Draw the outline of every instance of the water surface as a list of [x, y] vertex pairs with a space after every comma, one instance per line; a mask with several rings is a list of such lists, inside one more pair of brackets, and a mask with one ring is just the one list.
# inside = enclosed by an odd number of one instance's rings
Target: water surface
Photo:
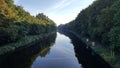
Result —
[[32, 68], [82, 68], [81, 64], [79, 64], [77, 58], [75, 57], [74, 48], [72, 44], [71, 45], [71, 40], [67, 37], [64, 35], [57, 33], [57, 37], [55, 43], [50, 49], [50, 50], [45, 57], [38, 56], [35, 60], [32, 65]]
[[[0, 68], [111, 68], [111, 66], [107, 63], [97, 54], [89, 47], [87, 47], [85, 43], [82, 42], [79, 38], [74, 35], [70, 33], [66, 33], [67, 36], [63, 35], [64, 34], [57, 33], [57, 37], [56, 34], [49, 37], [44, 38], [42, 41], [40, 41], [34, 45], [30, 47], [15, 51], [14, 53], [10, 53], [10, 54], [4, 56], [0, 56]], [[70, 37], [67, 37], [68, 36]]]

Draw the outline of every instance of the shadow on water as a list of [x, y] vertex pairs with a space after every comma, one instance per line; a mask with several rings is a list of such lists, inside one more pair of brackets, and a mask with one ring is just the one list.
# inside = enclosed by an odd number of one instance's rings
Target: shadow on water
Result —
[[43, 39], [44, 40], [38, 41], [40, 42], [35, 44], [35, 45], [28, 48], [25, 48], [15, 52], [11, 54], [3, 55], [5, 56], [0, 56], [0, 68], [31, 68], [31, 66], [33, 62], [36, 58], [38, 56], [45, 57], [47, 54], [48, 52], [49, 54], [50, 48], [54, 43], [56, 38], [56, 34], [54, 34], [50, 36]]
[[[37, 43], [35, 45], [28, 48], [22, 49], [11, 54], [3, 55], [5, 56], [0, 56], [0, 68], [31, 68], [31, 66], [35, 60], [38, 56], [42, 57], [46, 57], [46, 55], [50, 52], [51, 46], [53, 46], [55, 42], [56, 36], [56, 34], [45, 38]], [[78, 61], [77, 63], [82, 64], [82, 67], [85, 68], [111, 68], [111, 66], [107, 63], [97, 54], [93, 51], [90, 47], [86, 48], [86, 44], [82, 42], [80, 42], [82, 41], [73, 34], [69, 32], [65, 33], [67, 32], [59, 32], [69, 37], [71, 40], [74, 47], [74, 49], [75, 55]], [[59, 67], [60, 66], [58, 65], [55, 66], [59, 66], [56, 68], [60, 68], [63, 66]], [[63, 61], [62, 65], [66, 64], [64, 63], [65, 61], [65, 59], [64, 62]], [[71, 67], [74, 65], [68, 65]], [[51, 58], [56, 58], [54, 57], [53, 57]], [[41, 61], [40, 61], [38, 62], [43, 62]], [[61, 55], [60, 53], [59, 56]], [[62, 58], [64, 58], [63, 56]]]
[[109, 64], [105, 61], [104, 60], [103, 58], [102, 58], [97, 54], [89, 47], [87, 49], [87, 45], [81, 41], [78, 37], [75, 36], [77, 35], [72, 34], [72, 33], [67, 31], [63, 32], [64, 31], [58, 31], [61, 33], [67, 36], [71, 39], [72, 43], [74, 46], [75, 55], [77, 58], [79, 63], [82, 64], [83, 68], [113, 68], [109, 65], [111, 64]]

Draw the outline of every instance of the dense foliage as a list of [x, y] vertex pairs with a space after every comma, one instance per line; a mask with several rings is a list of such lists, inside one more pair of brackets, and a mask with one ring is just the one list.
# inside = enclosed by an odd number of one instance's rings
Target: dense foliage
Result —
[[81, 36], [86, 38], [86, 37], [91, 39], [92, 40], [97, 42], [108, 48], [113, 52], [115, 53], [120, 52], [120, 0], [96, 0], [94, 3], [87, 8], [81, 11], [78, 15], [76, 19], [65, 25], [60, 25], [59, 28], [62, 27], [62, 28], [66, 28], [70, 30], [70, 29], [72, 30]]
[[56, 30], [56, 26], [55, 23], [42, 13], [40, 13], [37, 15], [36, 16], [36, 17], [30, 15], [30, 13], [26, 11], [20, 6], [18, 6], [14, 5], [14, 1], [12, 0], [0, 0], [0, 45], [7, 43], [14, 42], [21, 38], [22, 37], [30, 35], [39, 35], [44, 33], [48, 33]]

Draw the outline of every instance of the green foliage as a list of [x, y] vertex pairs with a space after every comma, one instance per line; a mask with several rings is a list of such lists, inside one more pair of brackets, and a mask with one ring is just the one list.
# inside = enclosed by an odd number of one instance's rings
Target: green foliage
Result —
[[[56, 33], [54, 32], [51, 33], [49, 33], [40, 35], [36, 35], [26, 36], [21, 38], [16, 42], [15, 42], [8, 44], [5, 45], [0, 47], [0, 55], [3, 55], [10, 52], [15, 51], [15, 50], [21, 48], [19, 49], [29, 47], [33, 45], [37, 42], [44, 41], [49, 41], [46, 43], [46, 42], [42, 42], [39, 44], [44, 45], [44, 43], [46, 44], [52, 42], [52, 40], [53, 42], [56, 36]], [[45, 46], [40, 46], [43, 47]], [[45, 40], [45, 38], [46, 38], [46, 39]], [[51, 40], [51, 38], [52, 38], [52, 39]]]
[[56, 31], [56, 27], [55, 23], [42, 13], [41, 13], [37, 15], [36, 16], [36, 17], [30, 15], [30, 13], [25, 11], [23, 8], [24, 7], [14, 5], [13, 2], [14, 4], [13, 0], [0, 0], [0, 44], [4, 44], [14, 42], [18, 40], [16, 39], [19, 39], [28, 35], [39, 35], [45, 33], [49, 33], [55, 31]]
[[116, 40], [109, 40], [114, 37], [115, 38], [115, 36], [118, 37], [117, 35], [119, 35], [119, 33], [114, 34], [114, 31], [117, 31], [118, 27], [120, 27], [120, 8], [119, 10], [120, 6], [120, 0], [98, 0], [96, 1], [91, 5], [87, 8], [81, 11], [78, 16], [74, 21], [74, 22], [71, 22], [67, 24], [63, 26], [66, 27], [68, 26], [66, 25], [71, 25], [71, 23], [72, 23], [73, 26], [71, 26], [67, 29], [71, 29], [80, 35], [84, 37], [88, 37], [92, 40], [96, 41], [102, 44], [106, 47], [107, 46], [111, 47], [111, 43], [113, 46], [113, 47], [117, 45], [117, 47], [119, 43], [120, 45], [120, 40], [118, 40], [119, 38], [116, 39], [118, 41], [114, 42], [112, 42]]
[[4, 15], [5, 17], [10, 18], [14, 16], [15, 15], [13, 11], [11, 10], [9, 6], [5, 1], [6, 0], [0, 0], [0, 15]]
[[75, 22], [69, 22], [68, 24], [62, 25], [59, 26], [59, 29], [63, 28], [67, 30], [71, 30], [75, 32], [79, 35], [85, 38], [88, 38], [93, 41], [97, 42], [101, 44], [105, 47], [108, 48], [113, 55], [115, 54], [119, 55], [118, 54], [120, 51], [120, 0], [96, 0], [94, 3], [87, 8], [81, 11], [77, 17], [74, 21]]
[[120, 26], [120, 9], [114, 16], [113, 20], [115, 21], [114, 25], [116, 26]]
[[110, 43], [110, 47], [116, 51], [119, 51], [120, 53], [120, 27], [119, 26], [117, 27], [113, 27], [108, 34], [109, 39]]
[[5, 28], [1, 27], [0, 30], [0, 41], [1, 45], [3, 43], [11, 42], [12, 41], [16, 41], [18, 34], [18, 30], [14, 28]]
[[38, 13], [40, 14], [36, 15], [36, 19], [37, 18], [41, 20], [49, 20], [49, 18], [42, 13]]
[[[120, 56], [120, 0], [96, 0], [94, 3], [87, 8], [83, 10], [79, 13], [77, 17], [74, 21], [75, 22], [70, 22], [64, 25], [61, 25], [58, 27], [59, 29], [65, 31], [63, 30], [68, 30], [74, 32], [78, 35], [84, 38], [88, 38], [92, 41], [94, 41], [100, 44], [99, 48], [97, 45], [94, 47], [98, 47], [94, 50], [99, 49], [101, 50], [96, 52], [101, 52], [100, 54], [102, 53], [104, 58], [110, 62], [111, 63], [115, 65], [119, 65], [119, 63], [120, 61], [116, 61], [118, 58], [115, 57]], [[108, 51], [107, 52], [101, 49], [106, 48], [104, 49]], [[104, 48], [101, 48], [100, 47], [103, 47]], [[117, 64], [114, 64], [115, 63]]]

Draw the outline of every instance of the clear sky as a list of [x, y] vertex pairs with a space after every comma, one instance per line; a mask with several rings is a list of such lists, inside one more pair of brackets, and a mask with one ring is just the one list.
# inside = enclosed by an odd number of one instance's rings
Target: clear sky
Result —
[[30, 14], [35, 16], [36, 14], [40, 13], [44, 13], [46, 15], [56, 23], [57, 25], [67, 23], [70, 21], [71, 21], [76, 18], [76, 17], [81, 10], [87, 7], [95, 1], [96, 0], [14, 0], [15, 4], [18, 5], [22, 6], [26, 11], [30, 12]]

